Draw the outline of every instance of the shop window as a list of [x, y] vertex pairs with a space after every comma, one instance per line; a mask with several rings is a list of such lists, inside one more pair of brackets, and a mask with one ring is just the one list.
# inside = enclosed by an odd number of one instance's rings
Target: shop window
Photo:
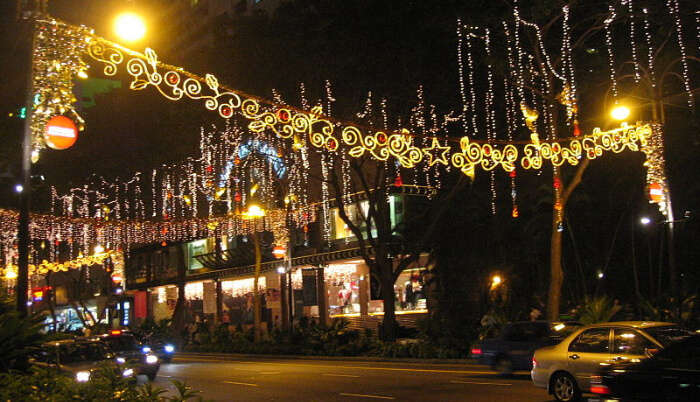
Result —
[[426, 269], [419, 268], [406, 270], [400, 274], [394, 286], [396, 301], [396, 311], [425, 311], [427, 308], [427, 301], [425, 279]]
[[192, 270], [203, 268], [202, 264], [194, 257], [200, 255], [208, 253], [207, 243], [207, 239], [201, 239], [187, 243], [187, 253], [188, 269]]
[[[366, 219], [369, 209], [369, 204], [367, 200], [358, 203], [350, 204], [345, 206], [345, 210], [351, 222], [357, 226], [362, 231], [364, 237], [367, 229]], [[346, 223], [341, 217], [338, 208], [333, 208], [330, 210], [331, 230], [332, 239], [336, 240], [350, 238], [354, 237], [354, 235]], [[376, 228], [372, 227], [372, 232], [373, 236], [376, 236]]]
[[360, 275], [357, 271], [357, 265], [353, 264], [331, 264], [324, 269], [324, 278], [327, 287], [329, 311], [331, 315], [349, 314], [360, 313]]

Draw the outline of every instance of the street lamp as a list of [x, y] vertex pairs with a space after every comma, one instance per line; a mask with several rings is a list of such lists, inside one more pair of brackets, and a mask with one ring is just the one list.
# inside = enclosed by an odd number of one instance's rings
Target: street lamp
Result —
[[501, 276], [496, 274], [497, 275], [493, 275], [491, 279], [491, 290], [493, 290], [502, 284], [502, 280]]
[[612, 109], [610, 114], [613, 119], [620, 121], [627, 119], [630, 115], [630, 109], [626, 106], [622, 105], [618, 105]]
[[146, 31], [146, 27], [142, 18], [136, 14], [132, 13], [123, 13], [116, 18], [114, 24], [114, 28], [117, 35], [122, 39], [128, 42], [133, 42], [142, 39]]
[[651, 223], [651, 219], [650, 218], [645, 216], [640, 219], [640, 223], [644, 225], [649, 225]]

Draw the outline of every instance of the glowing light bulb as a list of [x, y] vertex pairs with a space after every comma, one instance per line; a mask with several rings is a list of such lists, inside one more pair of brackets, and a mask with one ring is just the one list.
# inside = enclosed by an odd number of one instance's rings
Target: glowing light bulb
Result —
[[628, 107], [621, 105], [619, 105], [614, 108], [611, 112], [611, 117], [616, 120], [620, 120], [618, 121], [624, 120], [629, 117], [630, 113], [630, 109]]
[[131, 13], [124, 13], [117, 17], [114, 25], [116, 34], [122, 39], [130, 42], [140, 40], [145, 35], [146, 27], [142, 18], [135, 14]]

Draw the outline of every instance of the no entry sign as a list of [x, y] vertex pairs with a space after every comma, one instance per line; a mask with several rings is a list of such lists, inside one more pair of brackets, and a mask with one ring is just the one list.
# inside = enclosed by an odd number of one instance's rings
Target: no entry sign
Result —
[[45, 129], [44, 136], [47, 145], [52, 148], [58, 150], [63, 150], [71, 147], [77, 140], [78, 131], [72, 120], [64, 116], [53, 116], [48, 122]]

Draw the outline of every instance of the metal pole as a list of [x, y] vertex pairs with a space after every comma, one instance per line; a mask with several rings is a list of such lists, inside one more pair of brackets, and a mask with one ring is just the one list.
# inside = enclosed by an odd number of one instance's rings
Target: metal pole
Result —
[[23, 133], [21, 181], [22, 189], [19, 194], [20, 202], [18, 229], [18, 274], [16, 288], [16, 294], [17, 310], [21, 315], [26, 316], [28, 312], [27, 307], [29, 250], [29, 246], [31, 241], [29, 232], [30, 214], [31, 186], [32, 123], [33, 107], [33, 95], [34, 91], [33, 84], [33, 54], [36, 38], [34, 27], [34, 16], [33, 12], [28, 22], [32, 38], [28, 57], [29, 61], [28, 68], [29, 68], [26, 93], [26, 115]]
[[293, 332], [294, 314], [293, 296], [292, 273], [293, 266], [292, 261], [292, 252], [293, 244], [291, 238], [291, 232], [288, 239], [287, 256], [287, 265], [288, 279], [287, 284], [288, 290], [287, 294], [288, 302], [287, 304], [289, 321], [289, 330]]

